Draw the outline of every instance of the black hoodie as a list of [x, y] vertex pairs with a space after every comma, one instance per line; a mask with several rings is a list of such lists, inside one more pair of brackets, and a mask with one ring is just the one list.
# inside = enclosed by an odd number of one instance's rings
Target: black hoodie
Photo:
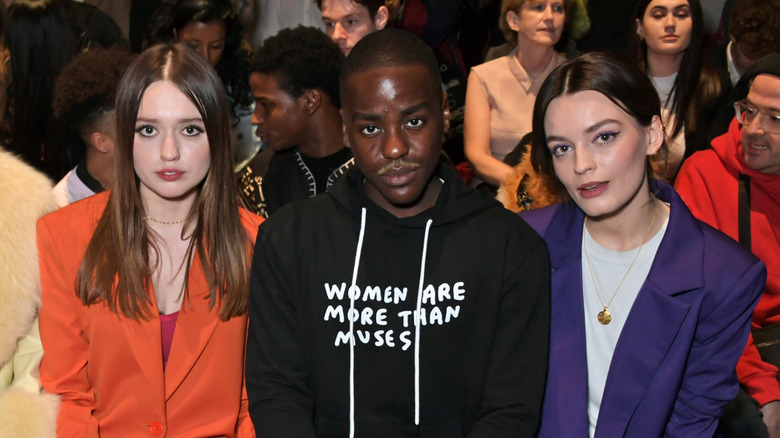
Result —
[[466, 188], [452, 168], [439, 166], [438, 177], [445, 181], [435, 206], [411, 218], [396, 218], [363, 195], [363, 175], [354, 167], [325, 194], [284, 208], [260, 226], [252, 269], [246, 375], [251, 416], [260, 437], [349, 437], [351, 429], [356, 437], [501, 437], [532, 436], [537, 428], [547, 366], [549, 322], [549, 256], [544, 242], [523, 220], [483, 194]]

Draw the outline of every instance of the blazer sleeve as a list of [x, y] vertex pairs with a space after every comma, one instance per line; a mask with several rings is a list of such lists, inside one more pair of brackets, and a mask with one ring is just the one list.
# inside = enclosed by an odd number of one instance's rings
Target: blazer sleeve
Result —
[[45, 219], [39, 221], [37, 227], [37, 240], [41, 280], [41, 306], [39, 314], [40, 335], [44, 350], [44, 354], [41, 366], [41, 381], [46, 392], [60, 396], [61, 403], [57, 421], [57, 437], [98, 437], [98, 421], [92, 416], [95, 406], [95, 397], [87, 374], [88, 342], [84, 332], [82, 323], [86, 317], [86, 308], [77, 297], [75, 291], [75, 271], [67, 268], [73, 264], [73, 248], [62, 248], [53, 234], [50, 225]]
[[250, 319], [246, 359], [246, 386], [249, 399], [249, 410], [258, 435], [265, 438], [304, 437], [316, 437], [313, 421], [313, 399], [306, 383], [307, 374], [304, 360], [303, 348], [297, 324], [296, 309], [292, 299], [294, 286], [290, 280], [293, 276], [284, 270], [288, 264], [283, 261], [280, 248], [290, 244], [274, 234], [268, 234], [262, 225], [259, 231], [251, 270], [249, 315]]
[[766, 268], [762, 262], [755, 262], [729, 286], [715, 285], [723, 299], [708, 315], [701, 315], [694, 341], [688, 356], [688, 365], [685, 370], [682, 383], [665, 433], [666, 437], [715, 436], [721, 414], [726, 403], [736, 396], [738, 388], [735, 371], [736, 364], [746, 344], [753, 310], [761, 295], [766, 281]]
[[495, 336], [483, 386], [483, 401], [477, 420], [467, 437], [471, 438], [488, 438], [526, 436], [534, 436], [539, 424], [548, 360], [550, 312], [550, 270], [548, 250], [544, 242], [536, 236], [537, 242], [535, 249], [528, 241], [508, 240], [505, 255], [503, 288]]

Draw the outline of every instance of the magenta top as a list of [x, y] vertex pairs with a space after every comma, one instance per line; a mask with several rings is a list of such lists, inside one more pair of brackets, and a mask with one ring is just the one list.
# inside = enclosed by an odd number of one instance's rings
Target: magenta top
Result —
[[167, 363], [169, 356], [173, 338], [179, 311], [166, 315], [159, 315], [161, 324], [162, 345], [163, 351], [163, 367], [166, 368]]

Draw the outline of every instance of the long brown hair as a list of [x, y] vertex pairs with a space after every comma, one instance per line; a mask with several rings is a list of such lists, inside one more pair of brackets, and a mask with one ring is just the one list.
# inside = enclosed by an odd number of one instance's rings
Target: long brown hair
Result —
[[210, 167], [186, 220], [184, 229], [193, 229], [184, 263], [186, 267], [183, 293], [185, 302], [190, 299], [188, 287], [190, 262], [197, 251], [209, 288], [209, 301], [211, 309], [219, 302], [219, 316], [223, 321], [244, 313], [247, 307], [251, 240], [241, 223], [238, 204], [238, 193], [233, 176], [229, 118], [224, 88], [217, 74], [206, 61], [195, 52], [182, 44], [154, 46], [142, 53], [123, 75], [117, 94], [116, 106], [117, 128], [116, 179], [106, 207], [98, 223], [78, 272], [76, 283], [77, 294], [85, 305], [104, 301], [112, 311], [132, 319], [147, 319], [157, 314], [150, 306], [149, 287], [151, 283], [150, 251], [160, 253], [154, 234], [146, 225], [143, 203], [139, 194], [139, 181], [133, 166], [133, 145], [136, 121], [141, 99], [149, 85], [158, 81], [166, 81], [174, 85], [192, 101], [203, 119], [210, 149]]

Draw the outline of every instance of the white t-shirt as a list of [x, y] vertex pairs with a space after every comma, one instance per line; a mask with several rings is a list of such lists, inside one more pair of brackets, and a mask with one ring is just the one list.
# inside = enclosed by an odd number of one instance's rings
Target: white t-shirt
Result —
[[[623, 278], [637, 253], [637, 248], [626, 251], [609, 250], [595, 242], [583, 224], [582, 261], [582, 273], [588, 379], [588, 401], [589, 437], [594, 436], [604, 390], [610, 365], [614, 351], [627, 318], [650, 269], [668, 224], [668, 217], [659, 232], [644, 244], [628, 274], [617, 293], [616, 289]], [[607, 309], [613, 320], [607, 325], [601, 325], [596, 316], [604, 309], [594, 286], [594, 279], [605, 305], [612, 299]], [[585, 252], [586, 247], [592, 265], [593, 277], [591, 274]]]

